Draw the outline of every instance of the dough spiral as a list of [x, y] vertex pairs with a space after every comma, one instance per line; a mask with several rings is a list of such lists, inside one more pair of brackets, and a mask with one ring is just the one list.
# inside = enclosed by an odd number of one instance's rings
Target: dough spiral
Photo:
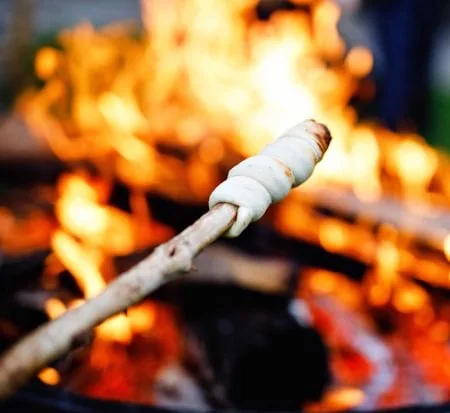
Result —
[[291, 189], [305, 182], [311, 175], [316, 165], [322, 158], [331, 140], [330, 132], [325, 126], [312, 120], [307, 120], [290, 129], [273, 142], [267, 146], [257, 155], [244, 160], [229, 171], [227, 179], [214, 189], [209, 198], [209, 209], [220, 203], [229, 203], [238, 206], [237, 219], [225, 235], [230, 238], [239, 236], [250, 223], [261, 218], [272, 203], [278, 202], [285, 198]]

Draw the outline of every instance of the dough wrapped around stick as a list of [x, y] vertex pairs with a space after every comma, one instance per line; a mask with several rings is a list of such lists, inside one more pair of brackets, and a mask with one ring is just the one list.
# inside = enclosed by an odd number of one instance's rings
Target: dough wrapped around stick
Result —
[[210, 209], [220, 203], [229, 203], [239, 207], [236, 220], [225, 235], [229, 237], [238, 237], [250, 222], [259, 220], [264, 214], [270, 205], [284, 199], [292, 188], [300, 185], [310, 177], [317, 163], [322, 159], [331, 139], [329, 131], [322, 125], [310, 120], [301, 123], [290, 129], [273, 142], [267, 146], [257, 155], [243, 161], [229, 171], [228, 179], [218, 186], [212, 193], [209, 200]]

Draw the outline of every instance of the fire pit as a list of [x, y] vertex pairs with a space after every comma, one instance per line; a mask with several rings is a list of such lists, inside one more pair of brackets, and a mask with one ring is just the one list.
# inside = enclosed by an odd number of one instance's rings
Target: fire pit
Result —
[[[222, 241], [198, 256], [197, 269], [185, 282], [166, 286], [141, 303], [99, 325], [92, 337], [80, 337], [79, 349], [42, 371], [33, 383], [5, 404], [5, 409], [21, 406], [53, 411], [157, 411], [162, 406], [183, 409], [256, 408], [244, 402], [255, 390], [267, 409], [295, 410], [290, 404], [282, 405], [276, 394], [311, 412], [348, 409], [379, 410], [410, 405], [445, 404], [450, 387], [449, 352], [450, 304], [448, 300], [450, 241], [448, 158], [426, 145], [419, 135], [391, 133], [376, 124], [360, 122], [349, 101], [364, 95], [372, 65], [371, 51], [361, 48], [347, 49], [337, 30], [339, 7], [329, 0], [303, 1], [257, 18], [257, 1], [141, 0], [145, 32], [136, 34], [135, 28], [119, 24], [97, 29], [87, 24], [61, 32], [57, 47], [43, 46], [35, 56], [36, 85], [22, 92], [15, 110], [35, 136], [44, 140], [58, 160], [56, 181], [28, 179], [26, 189], [12, 191], [0, 212], [0, 237], [5, 257], [0, 278], [4, 300], [0, 308], [0, 329], [4, 334], [3, 349], [48, 319], [53, 319], [101, 292], [108, 283], [158, 245], [193, 222], [205, 210], [210, 191], [225, 178], [225, 173], [243, 158], [254, 154], [286, 127], [304, 118], [316, 118], [331, 128], [334, 140], [313, 177], [234, 241]], [[266, 389], [255, 372], [260, 364], [274, 380]], [[278, 362], [292, 371], [293, 380], [277, 371]], [[249, 362], [259, 350], [267, 362]], [[245, 342], [246, 325], [255, 341]], [[284, 337], [277, 348], [274, 330]], [[195, 307], [202, 300], [202, 312]]]

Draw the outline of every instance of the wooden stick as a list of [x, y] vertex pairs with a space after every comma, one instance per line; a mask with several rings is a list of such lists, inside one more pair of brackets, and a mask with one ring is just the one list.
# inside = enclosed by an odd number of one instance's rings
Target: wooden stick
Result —
[[207, 246], [225, 233], [229, 236], [238, 236], [250, 222], [259, 219], [272, 202], [278, 201], [285, 197], [291, 188], [299, 185], [308, 178], [328, 147], [331, 137], [327, 128], [313, 121], [306, 121], [294, 127], [262, 151], [261, 155], [250, 158], [235, 167], [230, 173], [229, 178], [216, 188], [210, 199], [210, 211], [177, 236], [156, 248], [151, 255], [110, 283], [104, 291], [81, 306], [42, 326], [7, 351], [0, 360], [0, 399], [5, 399], [43, 368], [78, 345], [90, 330], [112, 316], [117, 314], [146, 297], [150, 293], [178, 275], [191, 269], [194, 257]]

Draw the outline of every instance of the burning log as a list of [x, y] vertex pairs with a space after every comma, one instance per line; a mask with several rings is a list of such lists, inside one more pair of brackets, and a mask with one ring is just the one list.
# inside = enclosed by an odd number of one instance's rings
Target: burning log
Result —
[[325, 126], [310, 120], [302, 123], [286, 132], [276, 141], [268, 146], [257, 156], [245, 160], [230, 171], [229, 178], [215, 189], [210, 197], [210, 211], [181, 233], [166, 243], [161, 245], [147, 258], [112, 282], [104, 291], [81, 306], [68, 312], [26, 337], [6, 353], [0, 361], [0, 397], [6, 398], [36, 373], [78, 344], [80, 337], [110, 317], [119, 313], [137, 302], [162, 285], [191, 269], [193, 258], [208, 245], [225, 233], [229, 237], [236, 237], [252, 222], [261, 218], [271, 203], [279, 201], [286, 197], [292, 187], [298, 186], [308, 179], [328, 147], [331, 137], [329, 131]]

